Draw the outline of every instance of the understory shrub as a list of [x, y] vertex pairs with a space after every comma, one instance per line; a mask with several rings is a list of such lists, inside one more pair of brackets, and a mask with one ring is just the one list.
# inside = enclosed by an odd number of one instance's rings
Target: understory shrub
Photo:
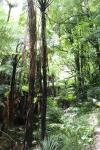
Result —
[[[42, 146], [42, 149], [45, 150], [59, 150], [59, 146], [60, 148], [60, 150], [85, 150], [87, 146], [91, 144], [93, 141], [93, 136], [92, 138], [93, 130], [94, 128], [88, 124], [88, 119], [89, 115], [87, 114], [85, 114], [81, 116], [77, 115], [77, 113], [68, 113], [68, 112], [63, 115], [62, 115], [60, 119], [62, 121], [58, 124], [59, 123], [49, 123], [48, 126], [48, 138], [46, 139], [45, 140]], [[75, 112], [77, 112], [76, 109]], [[59, 140], [60, 138], [60, 142]]]
[[50, 124], [50, 122], [53, 123], [61, 123], [61, 117], [64, 113], [62, 109], [57, 106], [57, 103], [54, 99], [50, 98], [48, 100], [47, 115], [47, 119], [49, 122]]

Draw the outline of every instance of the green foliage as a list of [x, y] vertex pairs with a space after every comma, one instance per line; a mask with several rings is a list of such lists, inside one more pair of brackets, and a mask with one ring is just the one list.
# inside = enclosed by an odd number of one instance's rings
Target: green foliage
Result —
[[5, 94], [9, 91], [9, 85], [2, 84], [1, 86], [0, 84], [0, 95]]
[[97, 116], [98, 122], [98, 126], [100, 126], [100, 111]]
[[100, 25], [100, 15], [98, 15], [94, 18], [96, 19], [94, 20], [97, 25]]
[[63, 114], [63, 110], [62, 112], [61, 108], [58, 108], [57, 103], [53, 98], [49, 98], [48, 100], [48, 104], [47, 117], [49, 122], [56, 123], [60, 123], [61, 121], [61, 117]]
[[88, 97], [95, 98], [97, 98], [99, 101], [100, 95], [100, 87], [92, 87], [92, 88], [88, 90]]
[[42, 143], [42, 150], [61, 150], [62, 145], [61, 140], [62, 139], [58, 136], [52, 136], [48, 138]]
[[55, 107], [57, 108], [50, 108], [47, 113], [49, 121], [52, 122], [57, 123], [61, 122], [60, 119], [62, 114], [63, 114], [61, 110], [62, 109]]
[[0, 66], [0, 73], [5, 73], [7, 75], [11, 75], [12, 69], [12, 67], [10, 63], [8, 61], [8, 63]]
[[73, 113], [78, 115], [80, 112], [81, 114], [80, 109], [81, 108], [75, 107], [69, 107], [67, 110], [68, 113]]
[[22, 85], [22, 91], [24, 92], [28, 92], [29, 88], [28, 89], [28, 85]]
[[[74, 113], [69, 113], [69, 112], [65, 114], [62, 117], [62, 123], [60, 124], [52, 125], [51, 123], [51, 130], [52, 134], [48, 134], [51, 135], [50, 138], [49, 138], [44, 141], [46, 149], [48, 149], [50, 148], [51, 138], [52, 140], [52, 135], [54, 135], [53, 138], [54, 138], [53, 143], [54, 148], [56, 147], [57, 149], [58, 145], [61, 146], [61, 150], [73, 150], [75, 149], [80, 150], [84, 149], [93, 142], [92, 136], [93, 132], [93, 126], [90, 126], [87, 121], [88, 121], [89, 115], [83, 115], [79, 117], [78, 117], [76, 112]], [[54, 130], [52, 130], [52, 127], [54, 127]], [[60, 138], [60, 142], [59, 140]]]
[[[47, 33], [48, 54], [47, 59], [48, 57], [48, 70], [47, 72], [48, 84], [51, 91], [54, 81], [54, 85], [55, 93], [56, 97], [52, 97], [52, 93], [48, 96], [47, 107], [47, 137], [42, 144], [42, 150], [82, 150], [92, 143], [92, 139], [93, 127], [90, 127], [87, 121], [89, 116], [85, 113], [89, 113], [93, 107], [92, 98], [100, 99], [100, 67], [99, 65], [100, 57], [99, 53], [100, 49], [100, 1], [98, 0], [55, 0], [49, 8], [46, 16], [47, 20], [47, 28], [46, 35]], [[11, 21], [7, 22], [7, 16], [6, 12], [3, 8], [3, 6], [0, 6], [0, 75], [4, 74], [5, 80], [8, 78], [9, 85], [3, 84], [0, 85], [0, 100], [2, 100], [2, 96], [8, 96], [10, 83], [12, 72], [12, 63], [13, 59], [16, 54], [16, 44], [24, 42], [26, 47], [20, 47], [18, 51], [18, 58], [16, 76], [16, 82], [15, 91], [19, 90], [21, 92], [17, 94], [25, 93], [29, 91], [28, 83], [29, 71], [29, 61], [30, 57], [29, 52], [29, 38], [27, 30], [27, 25], [28, 21], [27, 16], [26, 3], [24, 0], [24, 7], [16, 22], [11, 15], [10, 20]], [[37, 8], [37, 44], [38, 50], [36, 50], [37, 55], [41, 51], [40, 32], [41, 29], [40, 24], [40, 13]], [[58, 103], [65, 101], [72, 104], [74, 103], [74, 99], [77, 102], [76, 107], [71, 107], [66, 110], [65, 111], [58, 107]], [[36, 94], [38, 94], [40, 88], [39, 83], [38, 71], [36, 71], [36, 83], [35, 81]], [[37, 97], [34, 98], [34, 103], [38, 102], [37, 101]], [[43, 61], [41, 61], [41, 65], [43, 65]]]

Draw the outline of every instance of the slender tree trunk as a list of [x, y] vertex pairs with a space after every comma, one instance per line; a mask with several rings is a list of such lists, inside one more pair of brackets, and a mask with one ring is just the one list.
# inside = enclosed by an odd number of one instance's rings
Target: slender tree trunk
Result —
[[83, 47], [83, 45], [81, 45], [81, 50], [80, 54], [81, 52], [80, 61], [80, 66], [81, 80], [81, 93], [82, 91], [81, 99], [84, 99], [82, 100], [86, 99], [85, 86], [84, 87], [85, 83], [85, 79], [84, 72], [85, 72], [84, 68], [85, 64], [85, 59], [86, 61]]
[[12, 8], [9, 4], [9, 10], [8, 15], [7, 22], [9, 22], [11, 11]]
[[41, 16], [42, 28], [41, 26], [42, 30], [41, 32], [42, 40], [42, 51], [43, 63], [42, 61], [43, 65], [42, 63], [43, 78], [43, 94], [42, 103], [41, 108], [42, 106], [41, 111], [41, 139], [44, 140], [46, 133], [46, 115], [47, 101], [47, 49], [46, 34], [46, 22], [45, 11], [42, 11], [42, 18]]
[[18, 49], [19, 43], [16, 48], [16, 54], [13, 59], [13, 68], [11, 82], [11, 87], [9, 95], [9, 104], [8, 117], [8, 126], [11, 127], [13, 126], [14, 116], [14, 104], [15, 90], [15, 79], [16, 75], [17, 63], [18, 59], [17, 61], [18, 53]]
[[7, 3], [9, 7], [8, 15], [7, 18], [7, 22], [9, 22], [11, 14], [12, 7], [13, 8], [17, 6], [17, 4], [13, 4], [8, 1], [10, 0], [5, 0]]
[[98, 40], [97, 38], [97, 41], [95, 45], [96, 51], [97, 60], [96, 61], [99, 74], [100, 72], [100, 50]]
[[28, 103], [27, 117], [26, 120], [25, 135], [24, 146], [24, 150], [27, 150], [31, 148], [32, 144], [33, 137], [34, 121], [34, 99], [35, 87], [34, 89], [35, 80], [36, 64], [36, 42], [37, 38], [36, 33], [37, 35], [36, 30], [36, 14], [34, 6], [33, 0], [27, 0], [28, 4], [28, 8], [29, 24], [29, 28], [30, 44], [30, 64], [29, 79], [29, 88]]
[[76, 70], [77, 84], [77, 98], [80, 99], [81, 87], [81, 71], [80, 73], [81, 69], [80, 66], [81, 68], [80, 64], [80, 60], [79, 51], [75, 54], [75, 58]]
[[56, 97], [55, 85], [55, 81], [54, 80], [55, 76], [52, 74], [51, 78], [52, 86], [52, 93], [53, 97]]
[[42, 108], [41, 107], [42, 103], [41, 105], [42, 101], [42, 78], [41, 65], [41, 54], [39, 54], [39, 58], [37, 64], [37, 71], [38, 77], [39, 91], [39, 103], [40, 111], [39, 109], [40, 113]]

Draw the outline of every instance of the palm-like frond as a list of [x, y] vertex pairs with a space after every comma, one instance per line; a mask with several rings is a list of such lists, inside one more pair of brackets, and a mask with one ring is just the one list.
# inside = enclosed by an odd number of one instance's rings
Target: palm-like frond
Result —
[[52, 136], [43, 141], [42, 146], [42, 150], [61, 150], [61, 147], [63, 147], [63, 143], [61, 141], [60, 136]]

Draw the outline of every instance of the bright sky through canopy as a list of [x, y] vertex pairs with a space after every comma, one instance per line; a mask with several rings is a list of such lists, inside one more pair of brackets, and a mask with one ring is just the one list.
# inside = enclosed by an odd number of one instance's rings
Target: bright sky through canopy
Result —
[[[11, 14], [11, 18], [12, 16], [14, 20], [17, 20], [20, 15], [22, 8], [22, 0], [10, 0], [8, 1], [12, 4], [17, 4], [17, 6], [13, 8], [12, 7]], [[8, 14], [9, 8], [9, 7], [6, 1], [3, 2], [4, 8]]]

